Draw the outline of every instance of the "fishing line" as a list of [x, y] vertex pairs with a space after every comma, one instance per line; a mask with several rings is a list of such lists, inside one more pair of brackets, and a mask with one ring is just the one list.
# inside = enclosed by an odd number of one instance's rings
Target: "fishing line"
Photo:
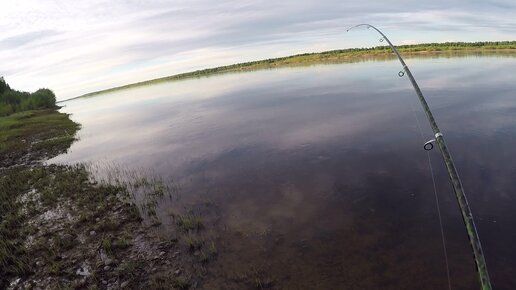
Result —
[[[438, 197], [435, 179], [435, 175], [434, 173], [429, 150], [425, 149], [428, 160], [428, 164], [430, 170], [434, 193], [439, 224], [440, 228], [441, 237], [444, 257], [446, 269], [446, 273], [448, 285], [448, 289], [450, 290], [452, 289], [451, 282], [449, 264], [444, 231], [441, 213], [440, 206], [439, 198]], [[417, 113], [412, 101], [409, 101], [411, 109], [414, 115], [419, 132], [422, 140], [424, 143], [425, 138]], [[402, 75], [399, 74], [401, 78]]]
[[450, 272], [447, 251], [446, 246], [445, 237], [442, 220], [440, 208], [438, 195], [437, 192], [435, 180], [433, 169], [431, 161], [430, 153], [427, 151], [428, 162], [431, 173], [432, 180], [437, 211], [441, 234], [443, 250], [443, 252], [445, 259], [446, 271], [448, 283], [448, 286], [449, 290], [451, 290], [452, 289], [451, 285]]
[[397, 50], [387, 37], [377, 28], [368, 24], [358, 24], [348, 29], [347, 31], [357, 27], [364, 27], [371, 28], [378, 32], [382, 37], [380, 42], [386, 41], [398, 59], [402, 66], [402, 70], [399, 74], [400, 76], [407, 75], [414, 89], [429, 122], [435, 138], [429, 141], [424, 144], [424, 149], [428, 151], [433, 148], [433, 143], [436, 143], [440, 151], [448, 173], [463, 220], [469, 240], [476, 266], [481, 289], [486, 290], [491, 290], [492, 288], [483, 251], [471, 210], [458, 173], [447, 146], [443, 135], [440, 130], [430, 109], [417, 83], [410, 70]]

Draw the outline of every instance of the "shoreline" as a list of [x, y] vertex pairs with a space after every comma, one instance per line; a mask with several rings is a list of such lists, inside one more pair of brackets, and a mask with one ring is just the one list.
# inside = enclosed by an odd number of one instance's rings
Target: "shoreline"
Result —
[[[62, 103], [68, 101], [126, 89], [150, 85], [165, 82], [197, 78], [220, 74], [235, 72], [241, 72], [264, 69], [333, 63], [337, 63], [351, 61], [361, 61], [373, 59], [380, 57], [384, 58], [395, 57], [388, 46], [378, 46], [371, 48], [356, 48], [326, 51], [315, 53], [305, 53], [282, 57], [253, 61], [197, 70], [128, 84], [105, 89], [58, 101], [57, 103]], [[450, 43], [439, 43], [408, 45], [403, 45], [397, 46], [398, 51], [407, 57], [435, 54], [442, 55], [458, 53], [499, 53], [516, 54], [516, 41], [505, 41], [503, 42], [491, 42], [469, 43], [464, 42]]]
[[[164, 236], [157, 230], [161, 223], [156, 215], [155, 205], [159, 199], [171, 196], [175, 192], [158, 179], [150, 179], [143, 175], [130, 175], [124, 182], [93, 179], [92, 169], [83, 164], [69, 165], [43, 164], [46, 160], [65, 152], [75, 140], [80, 125], [70, 120], [69, 115], [52, 109], [18, 112], [6, 117], [0, 117], [0, 133], [3, 143], [0, 152], [2, 163], [0, 170], [0, 289], [171, 289], [190, 289], [201, 285], [209, 262], [216, 258], [217, 250], [214, 243], [200, 238], [204, 229], [201, 217], [190, 213], [176, 212], [172, 227], [173, 235]], [[196, 245], [189, 244], [188, 238], [195, 239]], [[143, 197], [143, 202], [136, 201], [135, 195]]]

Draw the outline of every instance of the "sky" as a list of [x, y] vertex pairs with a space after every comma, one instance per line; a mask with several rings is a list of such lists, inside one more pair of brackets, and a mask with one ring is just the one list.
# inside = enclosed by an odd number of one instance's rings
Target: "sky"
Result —
[[230, 1], [224, 0], [114, 0], [108, 1], [84, 0], [0, 0], [0, 73], [14, 89], [29, 91], [44, 87], [52, 89], [60, 100], [107, 88], [204, 68], [301, 53], [355, 47], [371, 47], [381, 44], [374, 31], [365, 29], [346, 32], [347, 27], [360, 23], [369, 23], [379, 28], [396, 44], [405, 44], [450, 41], [475, 41], [516, 40], [516, 0], [482, 1], [472, 0], [390, 1], [299, 0], [267, 1], [245, 0]]

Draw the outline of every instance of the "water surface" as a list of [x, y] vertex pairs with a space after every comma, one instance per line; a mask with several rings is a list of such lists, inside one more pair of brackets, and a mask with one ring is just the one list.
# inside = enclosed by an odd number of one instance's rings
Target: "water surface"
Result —
[[[127, 169], [147, 168], [165, 177], [171, 177], [181, 188], [181, 201], [163, 201], [158, 207], [163, 219], [178, 208], [194, 208], [204, 216], [219, 250], [218, 258], [208, 266], [208, 274], [202, 286], [206, 289], [252, 289], [269, 287], [277, 289], [447, 289], [447, 283], [431, 176], [423, 143], [433, 136], [408, 79], [396, 76], [400, 66], [394, 59], [356, 63], [333, 64], [229, 74], [142, 87], [66, 102], [64, 110], [83, 126], [69, 152], [52, 160], [57, 163], [93, 162], [115, 164]], [[516, 59], [509, 56], [469, 56], [451, 58], [438, 57], [409, 59], [408, 63], [420, 85], [446, 138], [460, 174], [475, 217], [495, 289], [516, 289], [516, 198], [516, 158]], [[474, 289], [478, 287], [475, 268], [461, 217], [439, 152], [430, 151], [443, 216], [453, 289]], [[165, 220], [161, 229], [166, 233], [168, 224]], [[417, 126], [416, 115], [421, 124], [422, 134]]]

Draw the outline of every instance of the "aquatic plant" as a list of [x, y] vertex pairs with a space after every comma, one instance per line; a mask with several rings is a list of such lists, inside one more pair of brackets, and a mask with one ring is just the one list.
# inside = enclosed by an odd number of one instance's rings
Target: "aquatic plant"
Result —
[[192, 213], [188, 213], [188, 214], [181, 215], [177, 215], [175, 216], [175, 220], [177, 225], [182, 231], [187, 232], [192, 230], [196, 230], [200, 229], [203, 225], [202, 221], [200, 217]]
[[183, 236], [183, 240], [185, 244], [190, 251], [193, 251], [201, 249], [204, 244], [204, 242], [199, 236], [194, 233], [190, 232], [189, 232]]

